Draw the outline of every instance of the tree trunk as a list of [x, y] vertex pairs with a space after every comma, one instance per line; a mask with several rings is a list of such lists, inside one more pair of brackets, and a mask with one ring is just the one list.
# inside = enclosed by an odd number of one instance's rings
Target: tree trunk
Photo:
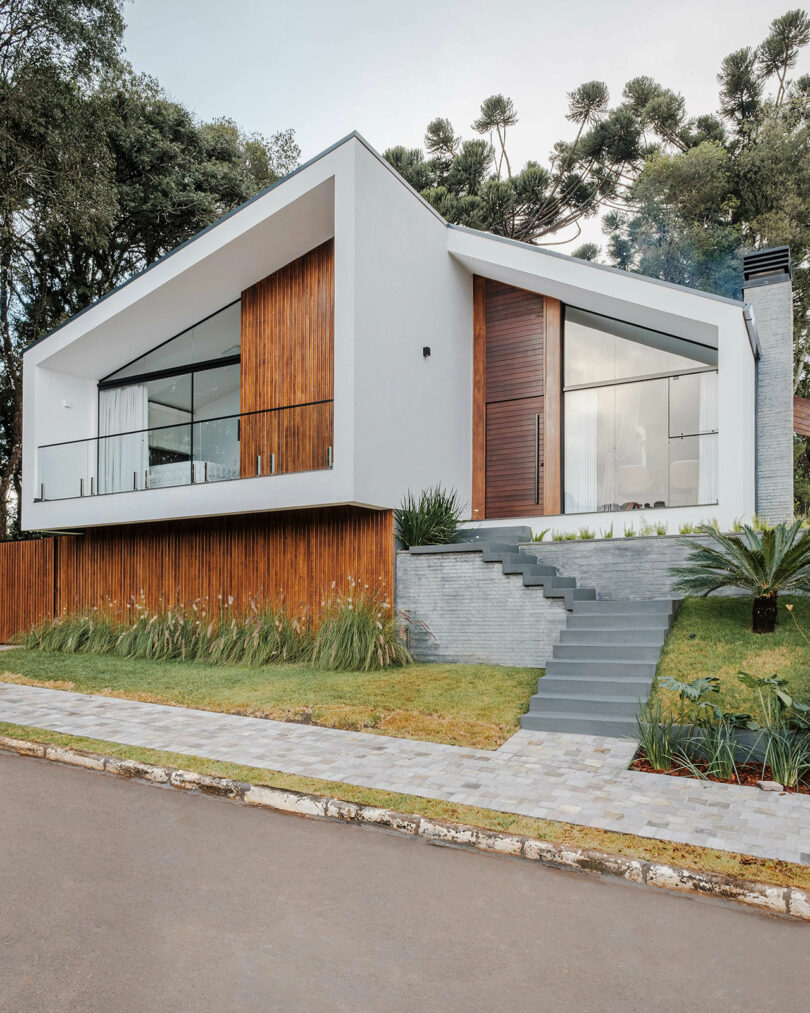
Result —
[[753, 632], [757, 634], [769, 634], [775, 631], [777, 612], [777, 592], [771, 594], [755, 597], [753, 604]]

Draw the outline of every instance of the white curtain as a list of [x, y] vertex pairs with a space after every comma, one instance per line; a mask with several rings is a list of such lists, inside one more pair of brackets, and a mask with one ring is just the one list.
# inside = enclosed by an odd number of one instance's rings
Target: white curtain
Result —
[[148, 465], [148, 392], [145, 385], [132, 385], [100, 391], [99, 404], [99, 434], [101, 438], [99, 442], [99, 493], [105, 493], [127, 491], [144, 487], [144, 475]]
[[565, 441], [565, 509], [567, 513], [590, 512], [597, 510], [597, 436], [598, 414], [598, 389], [587, 389], [566, 394]]
[[717, 429], [718, 410], [717, 373], [700, 373], [699, 430], [703, 435], [699, 436], [698, 504], [711, 504], [718, 500], [718, 434], [707, 434]]

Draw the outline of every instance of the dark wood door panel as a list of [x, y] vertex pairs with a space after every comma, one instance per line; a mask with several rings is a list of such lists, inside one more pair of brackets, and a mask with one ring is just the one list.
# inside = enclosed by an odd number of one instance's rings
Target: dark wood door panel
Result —
[[543, 436], [543, 397], [530, 397], [488, 404], [486, 410], [486, 517], [511, 517], [543, 514], [543, 483], [542, 458]]
[[542, 296], [487, 280], [486, 287], [486, 402], [543, 395], [543, 350], [544, 324]]

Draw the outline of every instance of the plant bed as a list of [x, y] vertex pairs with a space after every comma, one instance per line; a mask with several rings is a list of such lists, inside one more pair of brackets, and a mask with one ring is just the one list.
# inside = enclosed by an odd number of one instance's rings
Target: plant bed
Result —
[[[655, 768], [641, 750], [631, 763], [631, 769], [641, 772], [710, 781], [741, 786], [756, 787], [758, 781], [775, 781], [771, 768], [755, 762], [737, 764], [737, 777], [723, 778], [707, 773], [709, 764], [704, 761], [692, 761], [692, 768], [674, 766], [668, 770], [660, 770]], [[810, 795], [810, 783], [804, 781], [793, 787], [783, 787], [782, 792]]]

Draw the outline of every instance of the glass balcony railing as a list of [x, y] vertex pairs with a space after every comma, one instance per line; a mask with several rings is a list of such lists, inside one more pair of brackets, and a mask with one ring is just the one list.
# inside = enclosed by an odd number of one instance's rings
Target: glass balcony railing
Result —
[[39, 446], [37, 501], [47, 501], [208, 483], [332, 468], [333, 401], [329, 400], [269, 410], [205, 419], [75, 441]]

